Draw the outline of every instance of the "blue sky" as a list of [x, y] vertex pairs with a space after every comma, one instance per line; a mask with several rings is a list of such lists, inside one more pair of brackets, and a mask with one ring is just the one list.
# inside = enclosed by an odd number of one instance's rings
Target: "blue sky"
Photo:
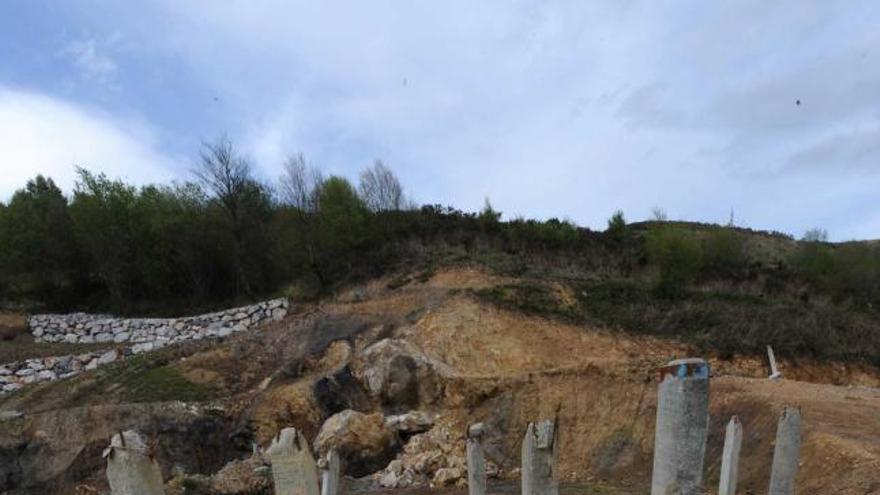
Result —
[[826, 227], [833, 239], [880, 238], [880, 16], [880, 3], [867, 1], [605, 2], [402, 2], [182, 1], [144, 0], [139, 2], [6, 0], [0, 9], [0, 198], [5, 198], [37, 172], [52, 176], [69, 192], [76, 164], [136, 183], [189, 179], [201, 143], [227, 133], [267, 182], [278, 178], [285, 156], [301, 152], [323, 171], [352, 177], [378, 157], [395, 170], [417, 202], [450, 204], [466, 210], [478, 210], [487, 196], [506, 216], [561, 217], [598, 229], [618, 207], [632, 220], [645, 219], [657, 205], [673, 218], [726, 223], [732, 210], [737, 224], [801, 234], [810, 227]]

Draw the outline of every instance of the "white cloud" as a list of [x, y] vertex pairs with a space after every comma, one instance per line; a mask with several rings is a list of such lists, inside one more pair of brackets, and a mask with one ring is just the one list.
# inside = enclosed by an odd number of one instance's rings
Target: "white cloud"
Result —
[[38, 174], [50, 176], [68, 193], [72, 190], [75, 180], [75, 169], [77, 165], [137, 184], [170, 180], [174, 178], [175, 159], [157, 151], [156, 140], [152, 131], [142, 123], [106, 115], [62, 100], [37, 93], [14, 90], [0, 87], [0, 158], [0, 200], [5, 200], [17, 189], [23, 187], [27, 180]]
[[87, 81], [94, 82], [113, 88], [116, 88], [117, 65], [113, 59], [98, 50], [95, 39], [85, 39], [74, 41], [68, 44], [61, 52], [62, 55], [69, 57], [74, 65], [80, 72], [81, 77]]

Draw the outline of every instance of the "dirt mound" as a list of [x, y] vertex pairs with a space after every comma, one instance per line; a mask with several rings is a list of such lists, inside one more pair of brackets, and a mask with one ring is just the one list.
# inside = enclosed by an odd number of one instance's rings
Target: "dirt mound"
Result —
[[[207, 476], [233, 461], [223, 473], [224, 485], [234, 488], [236, 473], [251, 476], [260, 466], [236, 463], [250, 457], [252, 441], [264, 446], [283, 427], [294, 426], [313, 442], [326, 419], [345, 409], [384, 415], [415, 408], [443, 419], [433, 430], [400, 436], [401, 456], [383, 469], [388, 486], [402, 486], [399, 480], [438, 484], [459, 483], [465, 431], [469, 423], [484, 422], [486, 456], [508, 480], [517, 477], [522, 436], [528, 421], [559, 418], [559, 471], [565, 483], [600, 485], [621, 492], [642, 492], [649, 485], [656, 409], [656, 368], [669, 360], [696, 354], [694, 349], [684, 343], [525, 314], [482, 302], [472, 291], [511, 282], [507, 279], [467, 268], [376, 280], [341, 294], [335, 300], [300, 308], [300, 313], [254, 331], [217, 342], [194, 343], [43, 387], [35, 387], [0, 401], [0, 408], [21, 410], [28, 419], [24, 424], [0, 423], [0, 455], [36, 448], [45, 439], [65, 435], [65, 450], [34, 450], [31, 468], [42, 462], [53, 467], [57, 487], [101, 479], [100, 463], [90, 454], [120, 427], [160, 430], [192, 443], [192, 451], [164, 449], [166, 477], [174, 464]], [[786, 404], [802, 408], [805, 432], [798, 488], [803, 493], [880, 493], [880, 390], [866, 387], [828, 384], [880, 384], [880, 374], [874, 368], [782, 360], [783, 381], [769, 381], [762, 357], [708, 356], [713, 371], [710, 432], [706, 458], [706, 488], [717, 484], [724, 425], [733, 413], [739, 416], [744, 428], [740, 485], [744, 493], [766, 491], [778, 414]], [[369, 357], [386, 346], [389, 363]], [[192, 422], [203, 417], [213, 418], [213, 429]], [[562, 302], [571, 295], [560, 289], [557, 295]], [[822, 380], [826, 385], [792, 380]], [[452, 457], [439, 463], [436, 453]], [[68, 425], [62, 433], [52, 422]], [[31, 476], [19, 469], [18, 479]], [[206, 444], [213, 452], [199, 454]]]

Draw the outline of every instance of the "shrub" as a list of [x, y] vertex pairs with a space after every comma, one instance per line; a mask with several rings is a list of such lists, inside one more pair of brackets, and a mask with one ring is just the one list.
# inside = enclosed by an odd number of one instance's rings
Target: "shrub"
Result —
[[664, 226], [650, 229], [647, 240], [647, 248], [650, 261], [660, 269], [660, 277], [657, 287], [660, 293], [666, 296], [675, 296], [680, 295], [697, 274], [702, 266], [702, 249], [699, 240], [689, 231], [673, 226]]

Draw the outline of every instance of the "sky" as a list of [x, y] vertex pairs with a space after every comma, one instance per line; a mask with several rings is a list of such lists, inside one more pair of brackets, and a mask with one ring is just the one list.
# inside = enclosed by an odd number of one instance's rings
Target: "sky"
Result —
[[579, 1], [344, 2], [151, 0], [128, 2], [93, 0], [6, 0], [0, 4], [0, 202], [38, 173], [50, 176], [68, 193], [73, 190], [77, 165], [137, 184], [191, 180], [201, 145], [227, 135], [264, 181], [276, 182], [286, 156], [300, 153], [325, 172], [356, 180], [359, 172], [378, 158], [394, 170], [417, 203], [451, 205], [470, 212], [480, 209], [487, 198], [505, 217], [562, 218], [599, 230], [617, 208], [631, 221], [647, 219], [658, 206], [672, 219], [728, 223], [801, 235], [812, 227], [826, 228], [833, 240], [880, 238], [880, 3], [873, 1]]

